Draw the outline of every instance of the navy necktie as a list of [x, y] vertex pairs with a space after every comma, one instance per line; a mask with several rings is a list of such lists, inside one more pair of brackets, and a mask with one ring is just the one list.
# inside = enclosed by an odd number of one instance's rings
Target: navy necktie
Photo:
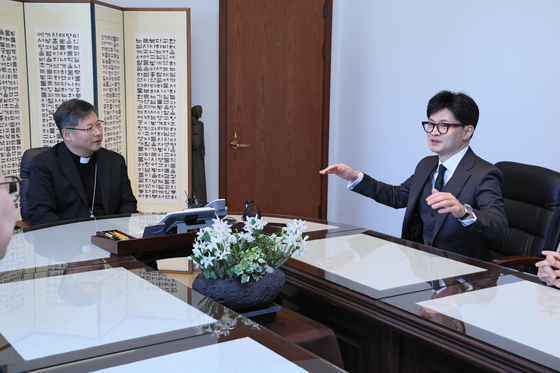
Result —
[[442, 164], [439, 166], [438, 175], [435, 182], [435, 186], [434, 186], [438, 191], [442, 191], [444, 184], [444, 176], [446, 169], [444, 165]]

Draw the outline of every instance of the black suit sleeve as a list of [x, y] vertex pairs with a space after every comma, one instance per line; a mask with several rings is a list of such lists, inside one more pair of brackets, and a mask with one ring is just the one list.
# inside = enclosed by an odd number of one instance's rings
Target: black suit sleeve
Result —
[[138, 212], [137, 209], [137, 201], [133, 194], [131, 187], [131, 183], [127, 171], [127, 167], [123, 159], [123, 161], [120, 166], [121, 197], [119, 208], [118, 206], [119, 214], [134, 213]]
[[364, 174], [363, 180], [355, 186], [352, 190], [360, 194], [373, 199], [379, 203], [398, 209], [407, 207], [408, 199], [412, 177], [410, 178], [400, 185], [396, 186], [383, 183], [374, 179], [366, 174]]
[[501, 189], [503, 181], [503, 175], [499, 169], [493, 167], [479, 177], [479, 182], [476, 187], [476, 191], [474, 195], [474, 199], [471, 203], [477, 219], [470, 227], [471, 233], [480, 236], [489, 243], [497, 245], [501, 245], [506, 241], [509, 231], [507, 218], [505, 212]]
[[55, 212], [57, 208], [57, 200], [53, 180], [53, 175], [40, 157], [35, 157], [32, 162], [28, 189], [29, 211], [29, 217], [30, 225], [35, 225], [49, 223], [61, 220]]

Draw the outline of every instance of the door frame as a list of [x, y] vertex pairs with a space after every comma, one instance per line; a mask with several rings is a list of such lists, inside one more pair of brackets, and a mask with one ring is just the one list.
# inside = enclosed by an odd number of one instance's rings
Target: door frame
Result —
[[[219, 3], [219, 194], [220, 198], [224, 198], [227, 194], [227, 154], [229, 142], [229, 137], [227, 133], [227, 32], [227, 0], [220, 0]], [[325, 0], [326, 7], [325, 12], [326, 21], [325, 26], [325, 46], [324, 69], [323, 104], [322, 147], [322, 168], [328, 167], [329, 141], [330, 97], [331, 73], [332, 20], [333, 0]], [[320, 218], [327, 220], [328, 182], [328, 177], [323, 177], [321, 183], [321, 207]]]

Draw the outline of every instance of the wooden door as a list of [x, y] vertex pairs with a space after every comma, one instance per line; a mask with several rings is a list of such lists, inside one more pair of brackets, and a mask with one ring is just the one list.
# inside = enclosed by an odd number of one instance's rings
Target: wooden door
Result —
[[[220, 197], [225, 198], [229, 211], [244, 211], [245, 197], [258, 203], [263, 213], [287, 214], [301, 217], [326, 218], [327, 180], [317, 173], [328, 164], [328, 128], [331, 21], [332, 0], [220, 0]], [[230, 143], [234, 140], [250, 146], [233, 149]]]

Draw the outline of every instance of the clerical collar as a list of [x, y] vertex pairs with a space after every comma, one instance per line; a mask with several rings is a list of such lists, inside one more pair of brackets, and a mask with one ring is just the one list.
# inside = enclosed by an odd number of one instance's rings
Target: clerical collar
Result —
[[[82, 157], [78, 155], [75, 154], [68, 149], [68, 152], [73, 160], [77, 167], [85, 167], [89, 169], [89, 167], [92, 167], [96, 160], [96, 152], [93, 152], [90, 157]], [[92, 161], [94, 162], [89, 162]]]

